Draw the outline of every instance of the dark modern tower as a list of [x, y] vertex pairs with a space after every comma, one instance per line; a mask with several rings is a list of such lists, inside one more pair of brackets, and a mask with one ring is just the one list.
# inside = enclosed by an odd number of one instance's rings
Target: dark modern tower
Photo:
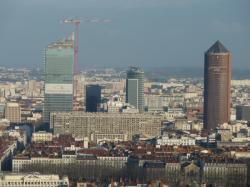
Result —
[[45, 78], [44, 101], [43, 120], [45, 123], [49, 123], [50, 117], [50, 112], [55, 112], [72, 111], [73, 99], [73, 75], [74, 53], [74, 32], [72, 35], [65, 39], [60, 40], [52, 43], [45, 49]]
[[144, 112], [144, 71], [136, 67], [132, 67], [127, 71], [126, 86], [126, 102], [132, 105], [138, 109], [140, 113], [141, 112]]
[[229, 122], [230, 118], [230, 107], [231, 85], [231, 53], [224, 47], [220, 41], [216, 41], [214, 45], [208, 49], [205, 53], [204, 82], [204, 126], [207, 131], [211, 131], [211, 129], [215, 129], [218, 125]]
[[101, 86], [97, 85], [87, 85], [86, 88], [86, 112], [98, 112], [99, 106], [100, 108], [101, 98]]
[[236, 106], [236, 120], [243, 120], [250, 121], [250, 105], [240, 105]]

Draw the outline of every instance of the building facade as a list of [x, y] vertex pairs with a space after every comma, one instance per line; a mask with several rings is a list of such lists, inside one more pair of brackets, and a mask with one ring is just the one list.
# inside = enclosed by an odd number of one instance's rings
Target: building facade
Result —
[[211, 183], [215, 185], [216, 186], [246, 186], [247, 182], [247, 166], [246, 164], [238, 163], [221, 163], [215, 162], [209, 163], [209, 162], [204, 164], [203, 169], [203, 173], [202, 180], [206, 183]]
[[74, 112], [58, 112], [51, 114], [51, 124], [54, 130], [54, 135], [59, 134], [70, 133], [77, 137], [89, 137], [90, 139], [92, 133], [100, 134], [98, 133], [107, 134], [121, 134], [126, 133], [128, 136], [128, 140], [131, 140], [133, 135], [139, 134], [148, 137], [153, 137], [157, 136], [161, 134], [161, 123], [164, 117], [148, 114], [142, 114], [138, 113], [134, 114], [128, 113], [96, 113]]
[[128, 138], [127, 134], [123, 133], [119, 134], [101, 133], [95, 133], [91, 134], [91, 140], [94, 142], [98, 143], [111, 142], [126, 141], [127, 141], [127, 136]]
[[138, 109], [139, 109], [139, 113], [144, 112], [144, 71], [136, 67], [132, 67], [127, 71], [126, 86], [126, 102], [132, 105]]
[[7, 103], [5, 109], [5, 118], [7, 119], [12, 123], [21, 123], [21, 108], [18, 103]]
[[205, 56], [204, 80], [204, 125], [205, 129], [209, 131], [216, 128], [220, 124], [229, 122], [230, 118], [230, 108], [231, 86], [231, 53], [222, 45], [220, 41], [217, 41], [213, 46], [206, 51]]
[[49, 123], [50, 115], [51, 112], [62, 111], [72, 111], [73, 103], [73, 76], [74, 54], [74, 33], [71, 36], [65, 39], [62, 39], [49, 45], [45, 50], [45, 74], [44, 103], [43, 120], [45, 123]]
[[34, 170], [34, 168], [38, 169], [39, 168], [41, 169], [42, 167], [47, 168], [48, 171], [52, 171], [56, 168], [59, 167], [63, 167], [68, 169], [72, 168], [73, 169], [77, 167], [79, 167], [86, 170], [90, 166], [106, 167], [110, 167], [116, 170], [125, 167], [127, 161], [127, 157], [112, 157], [104, 156], [86, 155], [81, 155], [79, 152], [78, 155], [74, 154], [66, 154], [61, 156], [63, 157], [54, 158], [44, 157], [22, 158], [14, 158], [12, 161], [12, 171], [17, 172]]
[[4, 174], [0, 174], [0, 186], [3, 187], [68, 187], [69, 185], [69, 181], [68, 177], [65, 177], [61, 178], [57, 175], [45, 175], [37, 173], [8, 173]]
[[53, 137], [52, 133], [51, 133], [44, 131], [40, 131], [32, 133], [32, 142], [47, 142], [52, 141]]
[[170, 146], [174, 145], [179, 146], [179, 145], [188, 146], [194, 146], [195, 144], [195, 139], [193, 138], [188, 137], [174, 138], [170, 138], [167, 136], [162, 136], [161, 138], [157, 139], [157, 144], [160, 145], [170, 145]]
[[4, 117], [5, 113], [4, 115], [5, 107], [5, 103], [0, 103], [0, 118], [4, 118]]
[[236, 120], [243, 120], [250, 121], [250, 105], [244, 105], [240, 106], [241, 105], [237, 106], [236, 107]]
[[10, 167], [10, 162], [12, 158], [13, 154], [15, 154], [15, 153], [17, 149], [17, 142], [13, 140], [11, 141], [7, 141], [9, 140], [5, 137], [6, 138], [0, 137], [0, 144], [3, 144], [1, 145], [0, 146], [0, 171], [5, 171], [12, 168], [8, 168]]
[[74, 77], [74, 81], [73, 79], [74, 83], [72, 84], [74, 84], [73, 89], [74, 87], [73, 95], [74, 93], [73, 110], [74, 111], [82, 111], [84, 110], [85, 102], [85, 76], [82, 74], [75, 74]]
[[85, 101], [86, 105], [86, 112], [98, 112], [99, 108], [100, 108], [101, 98], [101, 86], [99, 85], [86, 85], [86, 103]]

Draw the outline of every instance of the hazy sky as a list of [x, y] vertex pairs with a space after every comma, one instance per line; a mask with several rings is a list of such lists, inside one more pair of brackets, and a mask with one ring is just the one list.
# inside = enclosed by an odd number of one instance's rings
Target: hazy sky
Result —
[[186, 66], [203, 66], [203, 59], [204, 51], [208, 49], [218, 38], [233, 54], [233, 66], [246, 68], [250, 69], [250, 0], [0, 0], [0, 66], [17, 67], [43, 67], [43, 49], [50, 43], [60, 38], [68, 35], [74, 28], [73, 26], [61, 24], [60, 20], [67, 18], [81, 17], [84, 18], [107, 18], [113, 21], [109, 23], [81, 23], [80, 30], [79, 63], [81, 67], [92, 67], [107, 66], [111, 67], [135, 65], [147, 67], [154, 66], [175, 67]]

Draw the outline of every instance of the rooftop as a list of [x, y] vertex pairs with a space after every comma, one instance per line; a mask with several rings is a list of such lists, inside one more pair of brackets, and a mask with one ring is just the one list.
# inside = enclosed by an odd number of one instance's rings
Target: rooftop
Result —
[[[5, 174], [0, 174], [0, 180], [16, 181], [19, 180], [30, 180], [34, 179], [39, 180], [60, 180], [59, 175], [46, 175], [38, 173], [9, 173]], [[64, 177], [63, 180], [68, 180], [68, 179]]]
[[73, 48], [74, 46], [74, 33], [72, 33], [67, 37], [69, 38], [63, 38], [59, 40], [48, 45], [47, 48], [52, 49], [56, 49], [69, 48]]
[[229, 51], [218, 39], [206, 52], [206, 54], [211, 53], [229, 53]]
[[142, 69], [138, 67], [131, 66], [127, 72], [128, 73], [144, 73]]
[[7, 103], [7, 107], [19, 107], [19, 104], [18, 103], [10, 102], [12, 103]]
[[3, 156], [10, 146], [12, 146], [15, 142], [16, 144], [16, 138], [14, 138], [10, 136], [0, 136], [0, 158]]

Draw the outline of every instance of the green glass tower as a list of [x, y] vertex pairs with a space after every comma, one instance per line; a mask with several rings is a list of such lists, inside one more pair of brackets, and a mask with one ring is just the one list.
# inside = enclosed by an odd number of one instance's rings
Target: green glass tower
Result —
[[50, 113], [55, 112], [72, 111], [73, 103], [73, 77], [74, 55], [74, 32], [68, 38], [57, 41], [48, 45], [45, 51], [45, 81], [44, 96], [44, 100], [43, 121], [48, 124], [50, 120]]

